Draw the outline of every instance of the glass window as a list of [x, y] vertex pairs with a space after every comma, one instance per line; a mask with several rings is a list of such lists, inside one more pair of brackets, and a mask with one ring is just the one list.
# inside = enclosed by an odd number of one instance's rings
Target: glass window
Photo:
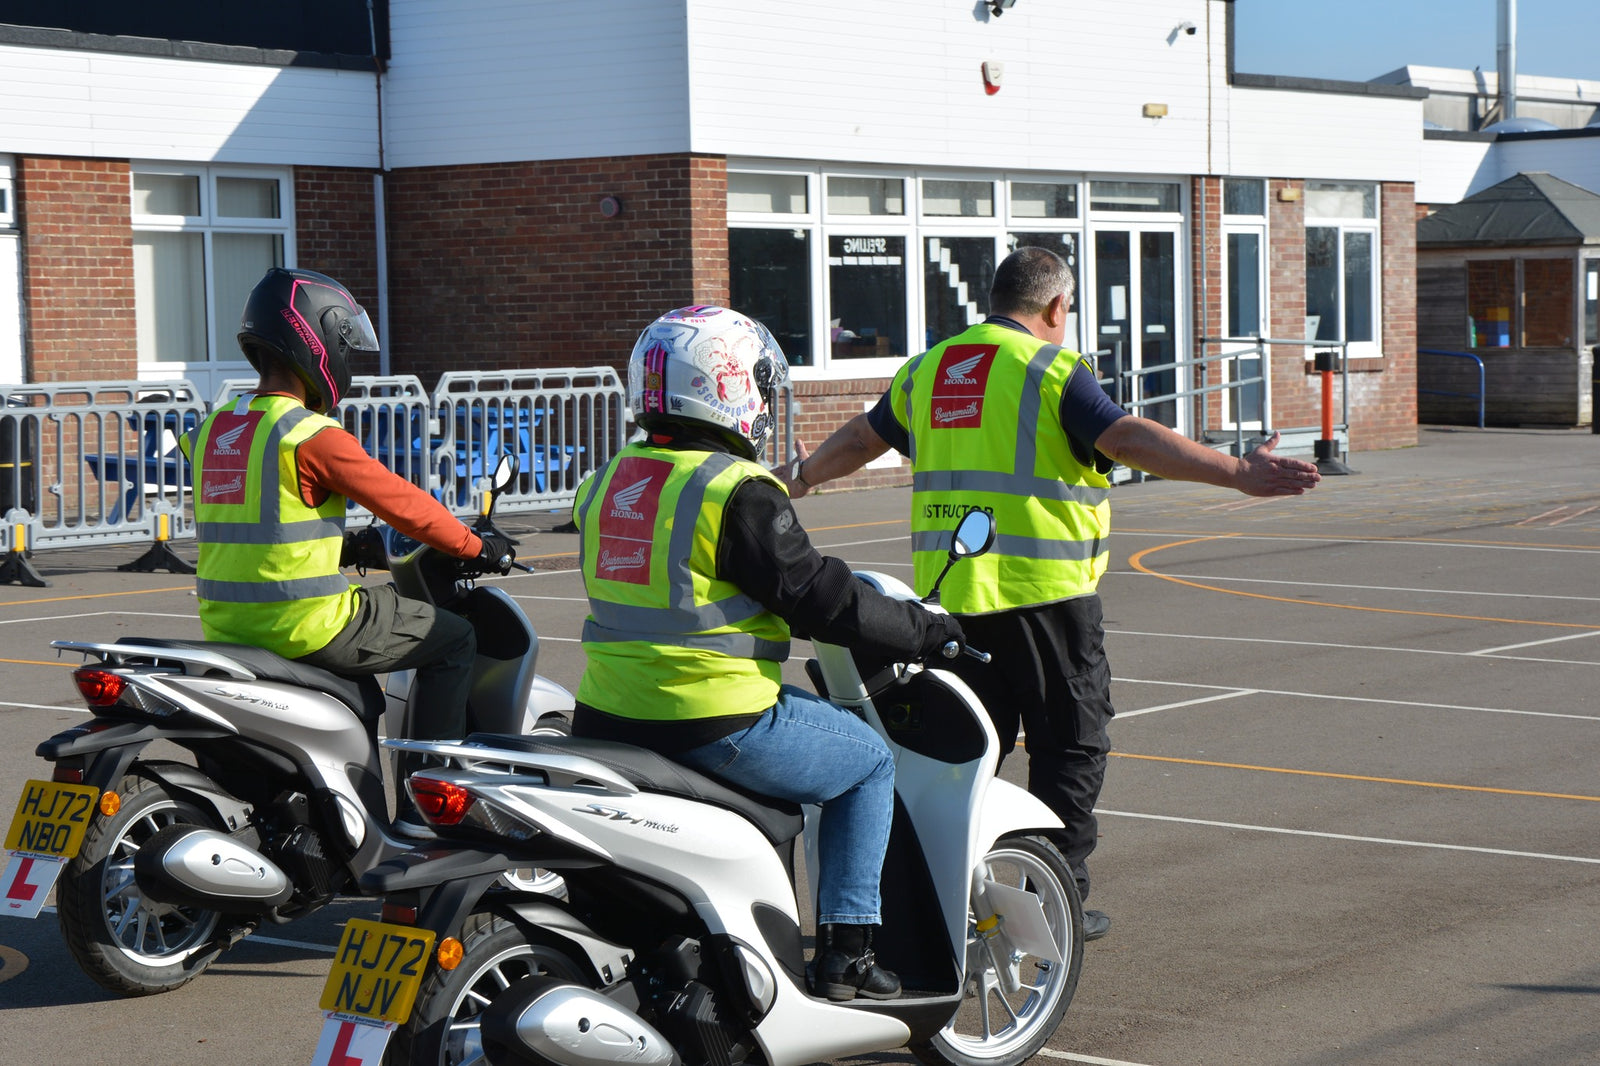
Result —
[[1064, 344], [1081, 352], [1083, 347], [1079, 326], [1079, 308], [1082, 302], [1081, 293], [1082, 278], [1079, 263], [1079, 235], [1075, 232], [1010, 232], [1006, 236], [1007, 254], [1022, 247], [1044, 247], [1061, 256], [1071, 269], [1074, 282], [1074, 299], [1068, 320]]
[[280, 183], [274, 179], [261, 179], [230, 177], [218, 177], [216, 185], [217, 193], [217, 215], [221, 217], [255, 219], [277, 219], [281, 217], [279, 198]]
[[1264, 182], [1257, 179], [1242, 179], [1226, 178], [1223, 184], [1223, 211], [1224, 215], [1247, 216], [1263, 216], [1265, 212], [1265, 195]]
[[827, 180], [827, 212], [838, 215], [904, 215], [904, 181], [898, 178], [879, 178], [830, 176]]
[[983, 320], [989, 310], [989, 293], [995, 270], [995, 241], [992, 236], [978, 237], [928, 237], [924, 239], [924, 318], [925, 334], [922, 347], [927, 348]]
[[993, 182], [940, 180], [927, 179], [922, 182], [922, 213], [929, 216], [970, 217], [994, 217], [994, 195]]
[[133, 246], [136, 309], [136, 345], [140, 363], [205, 361], [207, 354], [205, 302], [194, 295], [204, 293], [204, 247], [202, 234], [180, 232], [134, 233]]
[[136, 216], [160, 216], [197, 217], [201, 215], [201, 188], [199, 176], [187, 174], [178, 175], [135, 172], [132, 177], [133, 196], [132, 213]]
[[1374, 344], [1378, 335], [1375, 296], [1375, 233], [1369, 228], [1350, 229], [1333, 226], [1308, 226], [1306, 230], [1306, 339], [1322, 341], [1344, 341], [1354, 344]]
[[811, 233], [804, 229], [735, 229], [729, 231], [729, 277], [731, 306], [763, 323], [773, 334], [792, 366], [815, 366], [812, 341], [811, 258]]
[[287, 264], [292, 231], [286, 172], [239, 173], [239, 167], [223, 173], [200, 167], [189, 173], [134, 170], [131, 181], [137, 354], [141, 365], [162, 365], [166, 374], [175, 363], [204, 390], [209, 385], [204, 376], [215, 363], [244, 364], [236, 339], [240, 313], [250, 291], [269, 267]]
[[1515, 298], [1515, 264], [1511, 259], [1501, 260], [1472, 260], [1467, 263], [1467, 288], [1468, 312], [1472, 333], [1472, 346], [1476, 348], [1507, 348], [1511, 346], [1512, 315]]
[[905, 236], [896, 235], [853, 235], [828, 237], [828, 272], [831, 356], [835, 359], [890, 358], [907, 356]]
[[1012, 182], [1010, 187], [1011, 193], [1011, 213], [1016, 218], [1050, 218], [1073, 219], [1078, 218], [1078, 187], [1076, 183], [1040, 183]]
[[1176, 183], [1125, 181], [1091, 181], [1090, 207], [1092, 211], [1177, 213], [1180, 205], [1179, 187]]
[[1573, 264], [1571, 259], [1528, 259], [1523, 261], [1523, 327], [1522, 346], [1526, 348], [1573, 348]]
[[807, 214], [809, 207], [806, 176], [797, 174], [733, 173], [728, 174], [728, 212], [773, 214]]
[[1257, 232], [1231, 232], [1226, 235], [1227, 253], [1227, 336], [1237, 338], [1261, 336], [1261, 235]]
[[1370, 219], [1376, 217], [1376, 187], [1371, 184], [1316, 182], [1308, 182], [1304, 197], [1306, 219]]

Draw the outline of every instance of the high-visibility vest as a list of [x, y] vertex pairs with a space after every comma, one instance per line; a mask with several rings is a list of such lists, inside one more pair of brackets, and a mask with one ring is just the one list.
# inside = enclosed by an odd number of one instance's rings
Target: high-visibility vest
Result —
[[581, 634], [588, 663], [577, 690], [577, 700], [611, 714], [632, 719], [671, 721], [762, 713], [778, 701], [781, 663], [789, 656], [788, 624], [730, 582], [716, 577], [716, 554], [728, 501], [740, 484], [757, 477], [783, 487], [758, 464], [719, 452], [667, 449], [635, 444], [626, 447], [579, 488], [573, 514], [580, 533], [581, 570], [591, 610]]
[[316, 433], [340, 423], [310, 411], [292, 398], [277, 396], [246, 397], [218, 409], [181, 443], [192, 462], [198, 554], [196, 591], [205, 639], [255, 645], [293, 659], [323, 648], [354, 616], [357, 589], [339, 570], [347, 498], [333, 492], [319, 508], [308, 507], [301, 499], [296, 448]]
[[946, 565], [953, 530], [965, 512], [976, 507], [993, 513], [997, 532], [994, 548], [986, 555], [954, 565], [941, 587], [941, 603], [953, 613], [978, 614], [1047, 603], [1093, 593], [1107, 565], [1110, 512], [1108, 479], [1076, 459], [1058, 415], [1063, 390], [1081, 355], [1000, 324], [981, 323], [903, 364], [890, 387], [894, 413], [911, 438], [913, 474], [912, 531], [916, 591], [925, 595]]

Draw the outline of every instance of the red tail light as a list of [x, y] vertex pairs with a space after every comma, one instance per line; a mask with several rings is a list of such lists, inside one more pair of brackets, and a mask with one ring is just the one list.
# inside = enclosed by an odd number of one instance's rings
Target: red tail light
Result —
[[75, 671], [73, 676], [79, 690], [91, 707], [109, 707], [116, 703], [127, 685], [123, 677], [103, 670], [91, 667], [84, 667]]
[[475, 801], [473, 794], [467, 788], [420, 774], [413, 774], [408, 780], [408, 787], [418, 810], [429, 823], [438, 826], [453, 826], [459, 824]]

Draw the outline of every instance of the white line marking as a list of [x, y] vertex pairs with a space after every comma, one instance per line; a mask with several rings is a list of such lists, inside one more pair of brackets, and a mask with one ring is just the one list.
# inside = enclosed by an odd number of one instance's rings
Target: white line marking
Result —
[[1036, 1053], [1039, 1055], [1079, 1063], [1089, 1064], [1089, 1066], [1146, 1066], [1146, 1064], [1135, 1063], [1122, 1060], [1116, 1060], [1067, 1052], [1056, 1051], [1049, 1048], [1042, 1048]]
[[[257, 934], [252, 934], [239, 943], [246, 944], [255, 943], [309, 950], [330, 955], [337, 953], [337, 945], [332, 945], [264, 936]], [[54, 905], [47, 905], [41, 909], [41, 913], [56, 913], [57, 909]]]
[[0, 620], [0, 625], [19, 624], [27, 624], [54, 621], [72, 621], [103, 616], [114, 616], [155, 617], [197, 620], [199, 615], [192, 613], [134, 612], [122, 611], [97, 611], [77, 614], [50, 616], [38, 616]]
[[[1241, 637], [1206, 634], [1193, 634], [1115, 629], [1106, 629], [1107, 634], [1187, 640], [1215, 641], [1268, 644], [1301, 647], [1456, 657], [1501, 658], [1515, 662], [1542, 663], [1599, 667], [1600, 663], [1589, 660], [1571, 660], [1517, 656], [1494, 656], [1491, 651], [1462, 651], [1334, 643], [1321, 641], [1304, 641], [1275, 638]], [[1580, 635], [1587, 636], [1600, 634], [1586, 633]]]
[[1566, 515], [1549, 523], [1550, 526], [1556, 526], [1594, 511], [1600, 509], [1600, 505], [1592, 505], [1570, 515]]
[[1143, 708], [1124, 714], [1119, 712], [1117, 717], [1130, 717], [1157, 712], [1231, 699], [1241, 696], [1256, 694], [1261, 690], [1242, 688], [1204, 697], [1162, 705]]
[[67, 711], [86, 713], [86, 708], [70, 706], [44, 705], [7, 701], [0, 701], [0, 707], [11, 707], [27, 709], [37, 709]]
[[1097, 807], [1095, 813], [1139, 819], [1170, 822], [1296, 836], [1300, 836], [1417, 848], [1467, 852], [1478, 854], [1541, 859], [1583, 864], [1600, 865], [1600, 857], [1589, 857], [1530, 852], [1433, 842], [1372, 837], [1326, 832], [1143, 813], [1111, 810]]
[[[1246, 690], [1233, 686], [1208, 685], [1190, 682], [1114, 677], [1114, 682], [1180, 687], [1217, 691], [1233, 695], [1249, 693], [1329, 701], [1369, 703], [1411, 708], [1451, 710], [1600, 722], [1600, 715], [1589, 715], [1519, 710], [1515, 709], [1400, 700], [1284, 690], [1254, 689]], [[1151, 708], [1147, 710], [1118, 711], [1115, 717], [1119, 720], [1138, 716], [1161, 708]]]
[[1559, 514], [1566, 510], [1566, 505], [1562, 505], [1537, 515], [1532, 516], [1514, 524], [1514, 526], [1525, 526], [1553, 515]]
[[1285, 585], [1310, 588], [1412, 593], [1459, 596], [1498, 597], [1538, 600], [1568, 600], [1584, 602], [1600, 602], [1600, 597], [1533, 594], [1520, 592], [1507, 593], [1452, 589], [1437, 589], [1316, 582], [1301, 580], [1265, 579], [1206, 574], [1171, 573], [1164, 571], [1146, 574], [1141, 571], [1115, 571], [1120, 574], [1140, 574], [1147, 577], [1172, 578], [1245, 584]]
[[[1189, 532], [1177, 531], [1159, 532], [1114, 530], [1113, 537], [1138, 537], [1169, 540], [1175, 537], [1200, 538], [1216, 541], [1251, 541], [1338, 544], [1354, 546], [1381, 546], [1480, 549], [1521, 552], [1572, 553], [1594, 555], [1600, 548], [1593, 548], [1482, 543], [1457, 541], [1374, 538], [1343, 538], [1323, 536], [1299, 536], [1243, 534], [1196, 531]], [[1112, 571], [1118, 573], [1133, 573], [1136, 571]]]
[[[1532, 647], [1573, 640], [1593, 638], [1600, 635], [1600, 631], [1583, 633], [1571, 634], [1534, 641], [1479, 650], [1468, 654], [1480, 657], [1494, 656], [1496, 653], [1528, 647]], [[1508, 656], [1506, 658], [1521, 658]]]

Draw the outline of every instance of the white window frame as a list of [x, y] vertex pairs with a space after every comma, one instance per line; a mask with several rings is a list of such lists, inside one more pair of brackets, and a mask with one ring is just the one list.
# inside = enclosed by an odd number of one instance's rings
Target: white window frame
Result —
[[[218, 308], [214, 288], [213, 236], [217, 234], [261, 234], [281, 238], [284, 266], [296, 264], [293, 168], [174, 164], [162, 162], [135, 162], [130, 165], [129, 192], [131, 227], [134, 232], [200, 233], [203, 244], [206, 360], [140, 361], [138, 371], [140, 380], [167, 380], [186, 376], [204, 392], [227, 376], [252, 376], [255, 372], [236, 346], [227, 351], [217, 351], [217, 316], [236, 317], [242, 308]], [[143, 215], [132, 213], [134, 175], [197, 177], [200, 191], [199, 214], [193, 216]], [[244, 219], [219, 216], [216, 210], [218, 178], [270, 179], [279, 182], [279, 219]]]
[[[1262, 214], [1233, 214], [1223, 211], [1221, 257], [1222, 279], [1221, 336], [1235, 337], [1228, 324], [1228, 306], [1231, 299], [1234, 279], [1228, 248], [1229, 237], [1236, 234], [1256, 235], [1259, 260], [1257, 272], [1257, 298], [1259, 311], [1256, 338], [1270, 336], [1270, 308], [1269, 297], [1270, 275], [1270, 237], [1266, 182], [1262, 179], [1230, 177], [1223, 181], [1258, 181], [1262, 186]], [[1223, 392], [1223, 420], [1227, 427], [1235, 427], [1234, 390]], [[1271, 373], [1264, 373], [1261, 387], [1263, 410], [1270, 410], [1271, 386]], [[1234, 350], [1235, 346], [1228, 346], [1227, 350]]]
[[0, 154], [0, 230], [10, 230], [15, 228], [16, 221], [14, 177], [12, 156]]
[[[1382, 281], [1382, 236], [1380, 223], [1382, 214], [1382, 185], [1376, 182], [1346, 182], [1340, 181], [1327, 184], [1371, 186], [1373, 193], [1373, 217], [1306, 217], [1304, 225], [1307, 232], [1312, 228], [1330, 228], [1337, 232], [1336, 248], [1337, 252], [1336, 274], [1339, 280], [1339, 338], [1343, 340], [1347, 295], [1345, 285], [1345, 238], [1347, 233], [1366, 232], [1371, 238], [1370, 305], [1372, 309], [1372, 340], [1348, 343], [1345, 356], [1351, 359], [1381, 358], [1382, 354], [1383, 326]], [[1304, 350], [1306, 361], [1314, 360], [1315, 348], [1308, 345]], [[1312, 182], [1307, 182], [1306, 196], [1310, 196]]]

